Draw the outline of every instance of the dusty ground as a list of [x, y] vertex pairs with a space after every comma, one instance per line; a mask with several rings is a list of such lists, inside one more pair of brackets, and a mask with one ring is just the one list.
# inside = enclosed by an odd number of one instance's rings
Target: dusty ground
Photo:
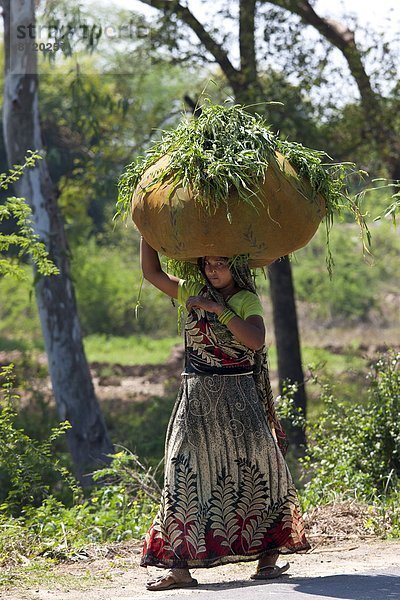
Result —
[[[137, 545], [120, 551], [127, 556], [99, 558], [88, 563], [66, 564], [55, 567], [48, 575], [44, 584], [37, 583], [31, 588], [25, 585], [22, 589], [10, 588], [0, 591], [2, 600], [106, 600], [131, 599], [153, 595], [145, 590], [145, 583], [148, 578], [158, 574], [161, 570], [154, 568], [145, 569], [139, 567], [140, 549]], [[290, 565], [290, 577], [315, 577], [371, 571], [400, 566], [400, 541], [379, 541], [371, 539], [345, 542], [313, 548], [308, 554], [289, 557]], [[238, 586], [247, 579], [254, 570], [254, 563], [240, 563], [211, 569], [193, 570], [193, 574], [201, 584], [216, 583], [224, 584], [235, 581]], [[88, 580], [88, 569], [93, 577]]]
[[[130, 600], [151, 597], [151, 593], [144, 590], [147, 579], [162, 572], [155, 568], [144, 569], [139, 566], [141, 545], [138, 541], [107, 546], [88, 548], [86, 552], [75, 560], [52, 566], [38, 576], [33, 574], [31, 579], [19, 577], [15, 566], [8, 569], [15, 572], [15, 578], [9, 586], [0, 589], [0, 599], [6, 600]], [[400, 568], [400, 541], [384, 541], [369, 533], [364, 526], [367, 515], [366, 507], [350, 502], [346, 502], [319, 509], [305, 516], [312, 549], [306, 554], [289, 556], [291, 577], [318, 577], [330, 575], [360, 573], [383, 569]], [[240, 588], [254, 570], [255, 562], [222, 566], [211, 569], [199, 569], [191, 571], [201, 584], [216, 584], [222, 588], [232, 581]], [[172, 591], [167, 595], [190, 594], [190, 589], [184, 592]]]

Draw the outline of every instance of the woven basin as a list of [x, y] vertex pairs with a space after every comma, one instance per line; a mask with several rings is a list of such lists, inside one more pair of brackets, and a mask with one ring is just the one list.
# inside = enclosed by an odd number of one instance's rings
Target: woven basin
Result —
[[325, 214], [325, 202], [323, 197], [314, 193], [308, 182], [300, 179], [292, 166], [281, 154], [277, 153], [270, 161], [264, 183], [253, 199], [254, 207], [245, 203], [233, 192], [227, 201], [232, 220], [227, 219], [227, 206], [223, 205], [210, 215], [204, 207], [194, 201], [189, 189], [179, 186], [171, 195], [172, 185], [167, 182], [151, 185], [157, 175], [168, 163], [168, 156], [164, 156], [146, 171], [134, 192], [132, 200], [132, 219], [147, 242], [158, 251], [173, 259], [193, 261], [200, 256], [224, 256], [229, 257], [239, 254], [249, 254], [249, 265], [255, 267], [261, 267], [306, 245], [313, 236]]

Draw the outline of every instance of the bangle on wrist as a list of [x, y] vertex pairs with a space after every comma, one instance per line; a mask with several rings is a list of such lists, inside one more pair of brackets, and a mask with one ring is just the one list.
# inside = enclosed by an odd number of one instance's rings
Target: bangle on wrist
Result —
[[234, 312], [228, 308], [225, 308], [223, 312], [219, 315], [218, 316], [218, 321], [224, 325], [228, 324], [230, 320], [236, 316]]

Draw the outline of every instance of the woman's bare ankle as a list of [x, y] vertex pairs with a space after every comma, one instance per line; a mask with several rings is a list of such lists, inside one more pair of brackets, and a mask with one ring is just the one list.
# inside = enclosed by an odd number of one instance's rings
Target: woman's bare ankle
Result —
[[191, 579], [191, 575], [189, 569], [181, 568], [172, 568], [171, 571], [175, 577], [182, 581], [187, 581]]
[[269, 566], [274, 567], [278, 559], [279, 554], [274, 554], [272, 555], [266, 555], [260, 558], [258, 562], [258, 567], [265, 567]]

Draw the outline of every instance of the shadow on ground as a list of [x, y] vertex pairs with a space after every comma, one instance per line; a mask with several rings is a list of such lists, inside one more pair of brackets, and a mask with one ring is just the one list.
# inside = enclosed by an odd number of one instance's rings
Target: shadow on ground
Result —
[[344, 574], [313, 578], [297, 579], [293, 581], [295, 591], [310, 595], [351, 600], [376, 600], [380, 599], [391, 600], [400, 600], [400, 577], [395, 575], [369, 574]]
[[[318, 577], [310, 577], [304, 578], [284, 576], [278, 580], [258, 581], [245, 581], [241, 580], [211, 584], [201, 584], [198, 589], [200, 598], [212, 598], [211, 591], [220, 600], [227, 598], [236, 598], [254, 600], [265, 598], [266, 590], [274, 595], [278, 593], [281, 599], [289, 597], [294, 600], [304, 600], [308, 597], [318, 599], [359, 600], [400, 600], [400, 576], [389, 574], [343, 574]], [[229, 590], [228, 594], [223, 593]], [[238, 590], [237, 594], [233, 590]]]

